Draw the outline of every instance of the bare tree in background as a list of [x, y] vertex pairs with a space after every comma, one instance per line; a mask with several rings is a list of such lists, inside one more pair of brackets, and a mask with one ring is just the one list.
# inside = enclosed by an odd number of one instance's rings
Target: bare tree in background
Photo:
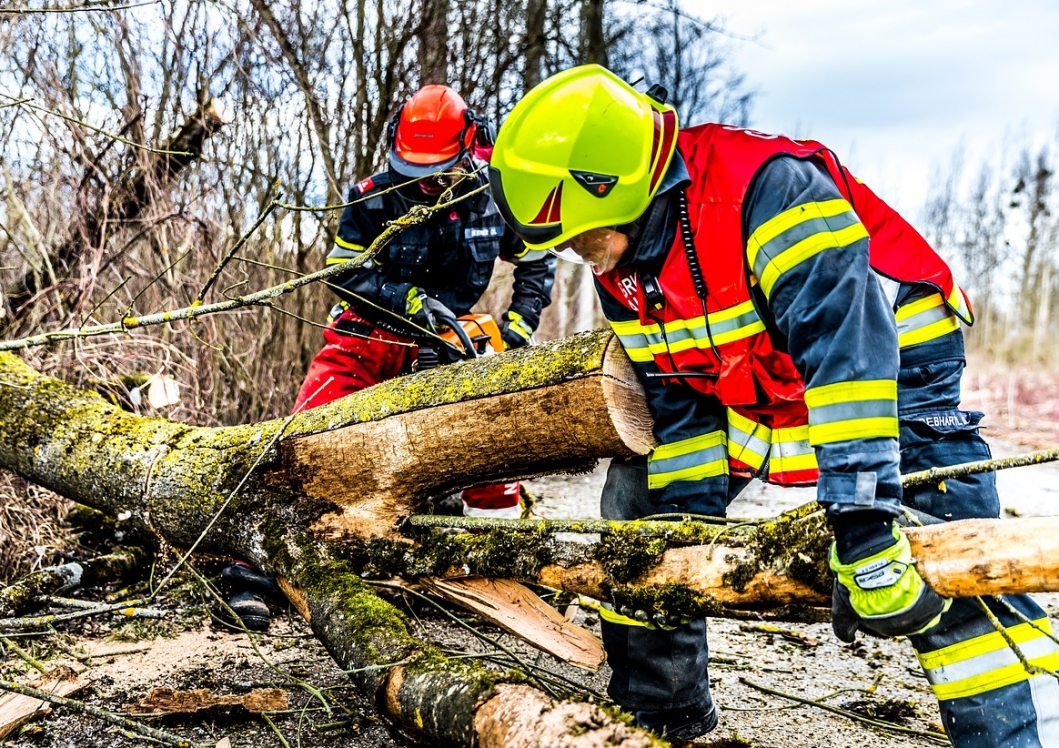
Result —
[[729, 47], [734, 41], [719, 21], [700, 18], [687, 11], [680, 0], [667, 0], [663, 5], [650, 8], [646, 13], [640, 3], [625, 15], [617, 15], [613, 23], [611, 59], [613, 69], [628, 80], [644, 79], [646, 84], [662, 84], [669, 94], [668, 102], [676, 108], [682, 125], [693, 125], [708, 121], [744, 126], [749, 125], [751, 107], [755, 93], [729, 61]]
[[429, 84], [449, 84], [448, 59], [448, 22], [449, 0], [423, 0], [420, 17], [421, 27], [418, 34], [418, 57], [420, 73], [419, 82], [421, 86]]
[[[310, 4], [287, 0], [165, 0], [146, 6], [81, 13], [0, 16], [0, 225], [0, 284], [9, 291], [22, 285], [22, 296], [8, 294], [4, 310], [8, 337], [97, 322], [108, 322], [187, 305], [198, 296], [214, 266], [239, 244], [205, 301], [272, 285], [322, 267], [348, 186], [382, 168], [386, 150], [386, 123], [403, 100], [426, 80], [446, 81], [499, 124], [527, 87], [559, 70], [589, 59], [611, 63], [619, 73], [638, 45], [667, 45], [620, 15], [629, 7], [600, 0], [412, 0], [323, 0]], [[35, 366], [88, 382], [134, 372], [168, 372], [185, 385], [183, 398], [166, 414], [198, 423], [230, 423], [285, 413], [320, 340], [318, 328], [333, 300], [324, 287], [285, 296], [271, 313], [250, 310], [128, 337], [67, 344], [33, 354]], [[564, 266], [540, 336], [560, 336], [601, 322], [587, 276]], [[174, 136], [212, 98], [224, 99], [231, 121], [192, 149], [180, 143], [180, 153], [197, 152], [191, 160], [177, 154]], [[712, 32], [681, 31], [685, 81], [696, 86], [691, 49], [710, 42]], [[669, 7], [647, 13], [688, 21]], [[494, 291], [482, 304], [497, 311], [503, 304]], [[287, 205], [332, 208], [300, 211], [276, 206]]]
[[581, 15], [582, 31], [582, 39], [581, 62], [598, 64], [609, 68], [609, 58], [604, 19], [604, 0], [582, 0], [582, 11]]
[[1020, 249], [1020, 265], [1018, 295], [1019, 322], [1027, 329], [1032, 329], [1034, 324], [1047, 319], [1046, 290], [1053, 272], [1055, 259], [1049, 245], [1054, 233], [1049, 224], [1050, 210], [1053, 188], [1051, 179], [1054, 173], [1049, 162], [1048, 149], [1042, 149], [1034, 159], [1028, 152], [1023, 153], [1015, 174], [1016, 183], [1012, 193], [1012, 204], [1025, 223], [1024, 243]]

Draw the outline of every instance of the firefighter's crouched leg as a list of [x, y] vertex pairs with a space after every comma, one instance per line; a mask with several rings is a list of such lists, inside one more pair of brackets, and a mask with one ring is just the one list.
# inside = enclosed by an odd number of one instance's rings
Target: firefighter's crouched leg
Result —
[[[1059, 681], [1047, 672], [1059, 671], [1059, 651], [1046, 613], [1027, 595], [957, 599], [937, 627], [910, 639], [938, 701], [942, 720], [954, 746], [958, 748], [1040, 748], [1059, 745]], [[990, 459], [990, 449], [977, 431], [982, 414], [953, 409], [901, 415], [902, 472]], [[939, 519], [996, 518], [1000, 511], [993, 472], [947, 480], [943, 483], [907, 491], [904, 502]], [[1019, 650], [1017, 654], [982, 610], [983, 600]]]
[[[634, 716], [638, 724], [670, 739], [690, 740], [713, 729], [718, 719], [709, 688], [706, 622], [701, 618], [668, 630], [647, 628], [635, 620], [613, 613], [603, 613], [602, 638], [612, 672], [607, 694], [619, 705]], [[601, 500], [601, 513], [607, 519], [633, 519], [649, 515], [654, 511], [648, 499], [646, 458], [634, 458], [628, 461], [614, 460], [609, 469]]]
[[709, 690], [706, 620], [698, 619], [669, 631], [602, 621], [602, 638], [612, 672], [607, 694], [625, 710], [633, 714], [638, 724], [668, 738], [690, 740], [711, 730], [716, 726], [718, 718]]

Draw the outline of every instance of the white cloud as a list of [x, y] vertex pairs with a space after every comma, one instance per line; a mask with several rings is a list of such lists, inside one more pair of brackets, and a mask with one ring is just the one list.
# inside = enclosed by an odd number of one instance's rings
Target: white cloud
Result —
[[760, 91], [751, 114], [755, 128], [815, 138], [834, 148], [851, 168], [914, 221], [926, 194], [932, 166], [946, 161], [961, 140], [977, 158], [1016, 135], [1042, 142], [1055, 138], [1059, 112], [1059, 3], [1049, 0], [948, 0], [926, 3], [921, 0], [801, 0], [688, 0], [686, 8], [702, 17], [724, 16], [729, 32], [745, 37], [760, 33], [758, 41], [735, 43], [736, 64], [747, 74], [747, 83]]

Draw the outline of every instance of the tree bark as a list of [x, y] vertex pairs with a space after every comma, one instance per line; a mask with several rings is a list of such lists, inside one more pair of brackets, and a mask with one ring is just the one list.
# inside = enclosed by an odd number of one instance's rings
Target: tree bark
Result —
[[[584, 335], [571, 340], [427, 372], [382, 385], [290, 419], [219, 429], [197, 428], [157, 418], [140, 418], [109, 405], [99, 396], [39, 375], [11, 354], [0, 355], [0, 465], [68, 497], [112, 514], [129, 513], [126, 523], [155, 532], [177, 546], [191, 547], [202, 534], [198, 549], [242, 557], [284, 580], [284, 587], [325, 646], [363, 691], [383, 704], [389, 718], [414, 737], [441, 745], [517, 746], [519, 732], [534, 724], [555, 738], [553, 744], [592, 746], [604, 738], [635, 746], [659, 745], [655, 739], [588, 704], [555, 704], [539, 693], [532, 700], [501, 684], [510, 677], [465, 663], [451, 664], [435, 650], [413, 638], [401, 613], [373, 593], [361, 577], [364, 567], [350, 547], [329, 542], [332, 537], [364, 543], [352, 530], [367, 527], [365, 507], [378, 509], [384, 518], [365, 535], [409, 546], [393, 529], [393, 522], [431, 492], [460, 486], [452, 464], [428, 455], [434, 448], [481, 471], [467, 470], [472, 482], [488, 482], [509, 469], [522, 476], [587, 466], [604, 454], [630, 455], [650, 448], [649, 418], [635, 410], [635, 380], [617, 342], [609, 335]], [[522, 462], [503, 453], [527, 446], [526, 436], [510, 428], [479, 438], [501, 405], [519, 390], [531, 390], [530, 404], [522, 406], [519, 426], [548, 415], [564, 435], [553, 447], [543, 442]], [[424, 458], [440, 472], [415, 478], [413, 467], [400, 462]], [[436, 422], [430, 412], [460, 403], [469, 417], [461, 424], [448, 411]], [[357, 493], [340, 479], [348, 457], [351, 480], [365, 481]], [[423, 410], [440, 431], [414, 425], [414, 412]], [[367, 453], [379, 472], [394, 467], [394, 479], [373, 480]], [[374, 441], [363, 430], [376, 418], [383, 429]], [[491, 456], [479, 455], [481, 443], [491, 443]], [[318, 471], [305, 461], [309, 456], [322, 462]], [[604, 414], [621, 404], [610, 423]]]
[[[558, 707], [539, 695], [530, 699], [492, 671], [448, 664], [444, 657], [413, 638], [401, 614], [374, 594], [363, 577], [478, 575], [535, 582], [632, 606], [676, 613], [726, 615], [727, 610], [827, 603], [830, 581], [825, 562], [830, 538], [821, 512], [813, 505], [760, 524], [717, 529], [697, 523], [645, 523], [613, 523], [598, 543], [565, 543], [526, 524], [479, 534], [453, 534], [399, 524], [426, 497], [471, 485], [588, 467], [598, 458], [646, 453], [653, 445], [646, 405], [627, 358], [611, 333], [591, 333], [393, 380], [289, 419], [225, 428], [199, 428], [120, 411], [98, 396], [37, 374], [12, 354], [0, 354], [0, 465], [63, 495], [158, 534], [174, 545], [240, 557], [281, 578], [284, 589], [331, 653], [365, 692], [380, 699], [392, 719], [412, 734], [441, 744], [516, 745], [525, 724], [559, 726], [571, 746], [591, 745], [592, 736], [622, 730], [632, 746], [651, 743], [585, 704]], [[990, 594], [1059, 589], [1059, 528], [1038, 519], [958, 522], [907, 531], [927, 583], [946, 594]], [[979, 550], [987, 532], [989, 562]]]

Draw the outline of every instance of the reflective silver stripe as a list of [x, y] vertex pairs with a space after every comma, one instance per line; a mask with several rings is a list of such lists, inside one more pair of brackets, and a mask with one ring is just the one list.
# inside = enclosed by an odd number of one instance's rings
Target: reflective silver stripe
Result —
[[[1005, 644], [1001, 648], [956, 662], [931, 668], [924, 668], [927, 680], [933, 686], [984, 676], [998, 669], [1021, 663], [1013, 650]], [[1017, 644], [1019, 648], [1028, 661], [1059, 651], [1059, 645], [1042, 634], [1037, 637]]]
[[754, 263], [754, 273], [759, 278], [764, 277], [767, 264], [786, 250], [801, 241], [818, 234], [836, 233], [859, 222], [858, 216], [851, 209], [834, 215], [813, 217], [792, 226], [766, 242], [757, 250]]
[[706, 434], [659, 446], [648, 455], [648, 489], [662, 488], [678, 481], [695, 481], [703, 478], [727, 474], [728, 468], [725, 431], [714, 431]]
[[900, 319], [896, 322], [899, 335], [913, 331], [927, 326], [935, 322], [941, 321], [954, 315], [943, 302], [939, 299], [939, 305], [921, 312], [915, 314], [905, 319]]
[[856, 400], [825, 405], [819, 405], [809, 409], [810, 425], [814, 426], [833, 423], [870, 418], [897, 418], [897, 405], [895, 400]]
[[647, 337], [643, 333], [644, 328], [635, 320], [629, 321], [610, 321], [611, 326], [629, 357], [634, 362], [645, 363], [653, 360], [653, 355], [650, 349]]
[[[763, 464], [766, 456], [770, 450], [770, 429], [762, 424], [755, 423], [728, 408], [728, 449], [730, 458], [737, 460], [755, 469], [759, 469]], [[763, 433], [764, 437], [756, 436], [757, 432]]]
[[724, 459], [726, 455], [724, 446], [720, 445], [693, 452], [662, 459], [655, 459], [649, 458], [648, 465], [649, 474], [661, 474], [674, 473], [699, 467]]
[[709, 331], [704, 317], [700, 316], [688, 320], [678, 319], [665, 323], [664, 330], [656, 323], [644, 325], [637, 320], [611, 321], [611, 325], [630, 358], [637, 362], [647, 362], [657, 355], [677, 353], [695, 348], [706, 349], [710, 347], [711, 337], [714, 345], [720, 345], [752, 336], [766, 329], [750, 299], [735, 306], [709, 313]]
[[914, 300], [897, 309], [895, 315], [899, 336], [899, 344], [902, 349], [933, 340], [956, 332], [959, 327], [958, 317], [947, 307], [939, 292], [926, 297]]
[[364, 251], [362, 250], [358, 251], [344, 248], [339, 246], [334, 246], [329, 253], [327, 257], [327, 261], [336, 260], [346, 260], [358, 257]]
[[1038, 675], [1028, 681], [1031, 693], [1031, 699], [1035, 712], [1037, 733], [1041, 748], [1059, 748], [1059, 682], [1056, 678], [1049, 675]]

